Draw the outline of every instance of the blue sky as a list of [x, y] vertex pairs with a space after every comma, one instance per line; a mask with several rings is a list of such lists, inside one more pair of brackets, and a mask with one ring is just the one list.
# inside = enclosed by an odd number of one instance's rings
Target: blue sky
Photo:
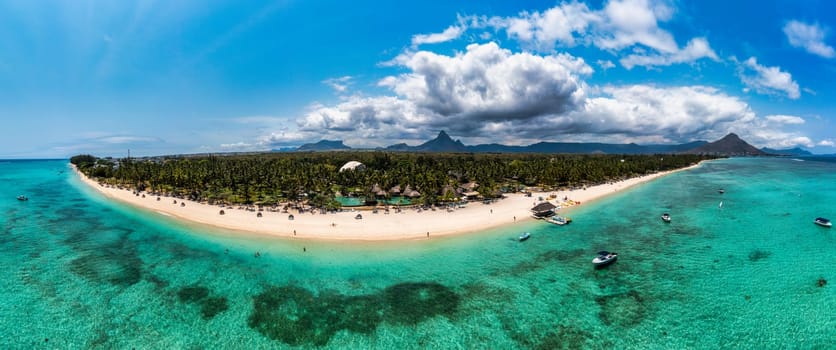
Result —
[[0, 143], [0, 158], [64, 157], [79, 153], [124, 156], [130, 148], [132, 155], [265, 150], [336, 138], [355, 148], [402, 143], [417, 144], [444, 130], [467, 144], [487, 143], [528, 144], [540, 141], [572, 141], [670, 143], [717, 139], [733, 131], [754, 145], [781, 148], [801, 146], [819, 153], [834, 153], [836, 111], [836, 6], [828, 1], [668, 1], [635, 0], [572, 2], [534, 1], [204, 1], [3, 1], [0, 6], [0, 110], [4, 131]]

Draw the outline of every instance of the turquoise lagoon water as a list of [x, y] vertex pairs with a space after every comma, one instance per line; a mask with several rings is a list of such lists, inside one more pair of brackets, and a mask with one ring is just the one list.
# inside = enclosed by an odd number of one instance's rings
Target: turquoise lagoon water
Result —
[[[365, 205], [365, 197], [349, 197], [339, 196], [335, 198], [343, 207], [361, 206]], [[410, 205], [411, 203], [410, 199], [406, 197], [396, 196], [388, 199], [384, 199], [378, 200], [381, 204], [400, 205]]]
[[[678, 173], [572, 210], [573, 224], [561, 228], [538, 221], [450, 238], [388, 243], [330, 243], [260, 238], [176, 222], [164, 216], [111, 203], [81, 184], [62, 161], [0, 161], [0, 301], [0, 349], [95, 348], [189, 348], [260, 349], [301, 347], [402, 349], [713, 348], [832, 348], [836, 341], [836, 272], [829, 257], [836, 251], [836, 231], [813, 225], [816, 216], [836, 217], [836, 163], [774, 159], [732, 159], [709, 162], [694, 170]], [[619, 252], [619, 261], [607, 269], [593, 270], [589, 260], [602, 248]], [[522, 231], [531, 231], [533, 237], [522, 244], [513, 240]], [[674, 222], [664, 225], [658, 215], [670, 211]], [[18, 193], [31, 197], [26, 203], [15, 200]], [[830, 282], [819, 288], [820, 277]]]

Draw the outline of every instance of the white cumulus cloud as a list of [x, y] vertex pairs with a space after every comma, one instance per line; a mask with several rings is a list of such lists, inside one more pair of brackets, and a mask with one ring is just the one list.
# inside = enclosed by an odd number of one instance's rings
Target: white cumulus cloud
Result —
[[352, 76], [343, 76], [343, 77], [327, 79], [321, 82], [332, 88], [335, 92], [340, 93], [345, 93], [350, 85], [352, 81]]
[[770, 115], [763, 118], [768, 121], [781, 124], [804, 124], [805, 120], [802, 118], [796, 116], [782, 115]]
[[575, 2], [563, 3], [541, 12], [522, 12], [516, 16], [506, 17], [473, 17], [469, 26], [475, 28], [491, 27], [497, 30], [504, 30], [508, 37], [519, 42], [522, 47], [542, 52], [550, 52], [557, 46], [572, 47], [579, 44], [591, 45], [603, 50], [614, 52], [630, 49], [634, 52], [620, 61], [627, 69], [637, 66], [663, 66], [682, 63], [690, 63], [705, 58], [719, 60], [716, 54], [711, 47], [706, 38], [692, 38], [685, 47], [680, 48], [672, 34], [659, 26], [659, 22], [666, 22], [673, 18], [675, 10], [662, 1], [639, 0], [611, 0], [600, 10], [590, 9], [586, 4]]
[[636, 66], [643, 66], [647, 67], [658, 66], [666, 66], [674, 64], [694, 62], [702, 58], [708, 58], [716, 61], [720, 59], [714, 51], [713, 51], [705, 38], [694, 38], [683, 49], [671, 53], [649, 54], [651, 55], [641, 54], [632, 54], [621, 59], [620, 62], [625, 68], [630, 69]]
[[800, 96], [800, 90], [799, 86], [792, 78], [790, 73], [783, 71], [778, 66], [769, 67], [759, 64], [756, 58], [751, 57], [745, 61], [738, 64], [738, 74], [742, 82], [749, 88], [754, 90], [759, 93], [777, 95], [785, 94], [791, 99], [798, 99]]
[[795, 47], [803, 48], [808, 52], [826, 58], [833, 58], [836, 54], [833, 47], [828, 45], [824, 42], [826, 30], [817, 24], [808, 24], [795, 20], [791, 20], [782, 28], [790, 44]]
[[425, 44], [432, 44], [441, 43], [449, 41], [456, 39], [464, 33], [465, 29], [461, 26], [455, 25], [451, 25], [441, 33], [423, 34], [417, 34], [412, 37], [412, 46], [415, 47]]
[[404, 54], [395, 59], [402, 66], [409, 69], [409, 73], [389, 77], [381, 81], [381, 85], [387, 87], [419, 108], [444, 117], [455, 117], [461, 119], [524, 119], [547, 113], [555, 113], [573, 109], [586, 97], [580, 75], [592, 74], [592, 69], [583, 60], [566, 54], [541, 56], [525, 53], [515, 53], [501, 48], [495, 43], [468, 45], [466, 52], [448, 56], [426, 51]]
[[650, 135], [665, 135], [668, 141], [675, 142], [718, 138], [733, 130], [732, 125], [740, 123], [750, 123], [756, 119], [755, 114], [745, 102], [736, 97], [727, 95], [714, 88], [702, 86], [690, 86], [662, 88], [651, 85], [629, 85], [625, 86], [607, 86], [602, 89], [602, 96], [588, 99], [583, 109], [561, 116], [548, 118], [556, 123], [554, 130], [561, 132], [566, 131], [593, 134]]
[[612, 61], [608, 60], [599, 60], [596, 62], [603, 70], [607, 70], [615, 67], [615, 65]]
[[364, 139], [380, 139], [415, 138], [426, 134], [428, 129], [447, 130], [462, 136], [476, 136], [498, 123], [522, 123], [547, 115], [563, 113], [582, 107], [586, 98], [585, 85], [581, 77], [592, 73], [593, 69], [581, 59], [565, 54], [542, 56], [526, 53], [513, 53], [493, 43], [469, 45], [466, 51], [449, 56], [426, 51], [408, 52], [400, 55], [391, 62], [409, 71], [403, 74], [386, 77], [379, 82], [380, 86], [390, 89], [395, 95], [370, 97], [353, 96], [334, 106], [315, 105], [297, 122], [300, 130], [307, 132], [345, 132]]
[[575, 46], [575, 33], [583, 34], [592, 23], [601, 21], [600, 15], [591, 10], [583, 3], [574, 2], [565, 3], [541, 12], [521, 12], [517, 17], [493, 17], [484, 24], [499, 29], [504, 29], [509, 37], [544, 51], [552, 50], [557, 42], [569, 46]]

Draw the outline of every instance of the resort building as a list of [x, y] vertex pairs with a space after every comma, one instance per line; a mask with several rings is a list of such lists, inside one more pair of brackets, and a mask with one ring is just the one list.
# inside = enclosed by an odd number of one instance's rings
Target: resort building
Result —
[[532, 216], [537, 219], [541, 219], [555, 215], [554, 208], [555, 210], [556, 206], [550, 202], [546, 201], [537, 205], [531, 209]]

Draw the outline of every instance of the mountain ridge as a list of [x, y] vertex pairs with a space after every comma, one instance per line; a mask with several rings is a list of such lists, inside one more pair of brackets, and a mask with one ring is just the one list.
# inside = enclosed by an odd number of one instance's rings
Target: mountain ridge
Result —
[[324, 139], [314, 143], [310, 143], [299, 146], [295, 151], [324, 151], [345, 150], [349, 150], [353, 148], [345, 145], [342, 140], [324, 140]]
[[[564, 153], [587, 154], [656, 154], [697, 153], [724, 155], [755, 155], [786, 154], [781, 152], [774, 152], [757, 149], [741, 139], [735, 133], [730, 133], [723, 138], [714, 142], [702, 141], [696, 141], [680, 144], [653, 144], [641, 145], [634, 143], [625, 144], [595, 143], [553, 142], [544, 141], [524, 146], [505, 145], [497, 143], [472, 145], [465, 145], [459, 140], [455, 140], [444, 131], [440, 131], [436, 138], [427, 141], [417, 146], [411, 146], [405, 143], [399, 143], [375, 149], [398, 152], [435, 152], [458, 153]], [[349, 150], [355, 149], [346, 145], [340, 140], [333, 141], [323, 140], [316, 143], [311, 143], [300, 146], [296, 151], [326, 151]], [[808, 152], [797, 148], [792, 150], [803, 152]]]
[[767, 153], [782, 156], [810, 156], [814, 154], [799, 147], [792, 148], [786, 149], [776, 149], [765, 147], [761, 148], [761, 150]]

